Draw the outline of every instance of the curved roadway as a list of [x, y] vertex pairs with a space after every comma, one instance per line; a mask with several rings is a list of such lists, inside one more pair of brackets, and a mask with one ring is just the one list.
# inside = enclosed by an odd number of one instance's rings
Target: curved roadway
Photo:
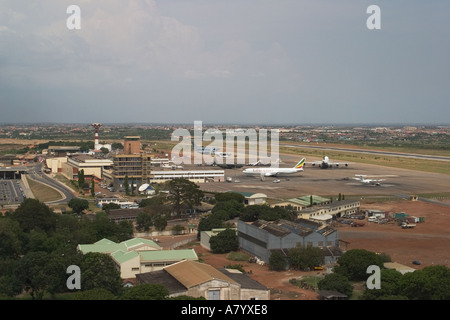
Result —
[[69, 188], [49, 177], [44, 173], [42, 171], [42, 164], [34, 165], [31, 170], [28, 171], [30, 178], [39, 182], [47, 185], [59, 191], [63, 195], [63, 199], [59, 200], [51, 201], [45, 203], [57, 204], [70, 201], [73, 198], [75, 198], [75, 196]]

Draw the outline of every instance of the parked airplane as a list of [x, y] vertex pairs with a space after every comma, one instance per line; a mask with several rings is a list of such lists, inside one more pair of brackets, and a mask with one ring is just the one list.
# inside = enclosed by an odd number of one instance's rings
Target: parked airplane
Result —
[[278, 176], [290, 174], [293, 174], [305, 170], [303, 169], [305, 162], [306, 158], [304, 158], [293, 167], [291, 168], [271, 168], [273, 167], [265, 168], [248, 168], [243, 170], [244, 175], [257, 175], [261, 176], [262, 181], [264, 177], [271, 176]]
[[[246, 164], [249, 166], [270, 166], [271, 164], [271, 162], [270, 161], [266, 162], [263, 163], [261, 160], [258, 160], [258, 161], [251, 163]], [[281, 164], [281, 160], [279, 159], [278, 158], [275, 162], [279, 164], [280, 162]]]
[[192, 141], [192, 145], [194, 149], [194, 151], [204, 154], [214, 154], [221, 149], [217, 147], [201, 146], [197, 146], [194, 141]]
[[308, 162], [305, 164], [312, 165], [313, 167], [317, 165], [319, 168], [323, 169], [332, 168], [333, 166], [338, 167], [341, 165], [346, 166], [346, 168], [349, 164], [348, 163], [344, 163], [334, 162], [330, 161], [328, 156], [324, 156], [322, 160], [320, 161]]
[[354, 175], [360, 177], [358, 178], [352, 178], [359, 181], [365, 184], [371, 184], [380, 185], [381, 180], [382, 181], [385, 181], [385, 179], [365, 179], [366, 175]]

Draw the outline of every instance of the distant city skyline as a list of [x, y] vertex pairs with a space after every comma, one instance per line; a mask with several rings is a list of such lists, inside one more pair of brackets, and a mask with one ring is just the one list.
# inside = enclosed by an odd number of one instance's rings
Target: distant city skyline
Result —
[[[399, 0], [394, 2], [358, 0], [329, 1], [321, 0], [244, 0], [234, 1], [200, 0], [108, 0], [58, 1], [0, 0], [0, 123], [85, 123], [100, 122], [104, 124], [192, 124], [198, 119], [206, 125], [222, 124], [239, 125], [444, 125], [450, 124], [450, 34], [450, 1]], [[69, 30], [67, 8], [74, 3], [80, 7], [80, 30]], [[378, 4], [380, 10], [380, 30], [369, 30], [366, 24], [369, 17], [367, 7]]]

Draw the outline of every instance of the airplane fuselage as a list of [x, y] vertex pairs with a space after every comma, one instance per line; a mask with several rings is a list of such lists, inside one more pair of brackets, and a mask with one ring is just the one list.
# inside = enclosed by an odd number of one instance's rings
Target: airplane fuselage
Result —
[[299, 172], [303, 171], [303, 169], [287, 168], [250, 168], [243, 170], [243, 173], [247, 175], [255, 175], [262, 176], [260, 175], [269, 176], [277, 176], [293, 174]]

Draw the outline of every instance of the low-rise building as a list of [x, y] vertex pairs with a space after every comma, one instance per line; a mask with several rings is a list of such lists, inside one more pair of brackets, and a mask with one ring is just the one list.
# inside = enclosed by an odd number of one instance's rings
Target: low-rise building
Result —
[[85, 176], [95, 177], [102, 180], [103, 170], [109, 170], [113, 167], [113, 162], [111, 159], [103, 158], [99, 158], [91, 155], [85, 154], [78, 154], [76, 155], [72, 155], [67, 157], [67, 161], [62, 167], [63, 174], [69, 179], [72, 180], [77, 177], [80, 170], [83, 170]]
[[129, 240], [117, 243], [107, 239], [103, 239], [93, 244], [78, 244], [78, 250], [84, 254], [91, 252], [95, 252], [109, 254], [112, 258], [121, 274], [121, 279], [131, 279], [135, 278], [137, 274], [159, 270], [167, 266], [183, 260], [199, 260], [196, 252], [192, 249], [168, 250], [163, 250], [158, 244], [151, 240], [139, 238], [134, 238]]
[[163, 183], [171, 180], [177, 178], [182, 178], [186, 179], [195, 183], [218, 182], [225, 182], [225, 170], [163, 170], [161, 171], [150, 171], [150, 181], [153, 183]]
[[334, 219], [339, 217], [343, 217], [347, 215], [351, 215], [355, 214], [359, 211], [360, 205], [360, 201], [354, 200], [343, 200], [330, 203], [326, 205], [320, 206], [316, 206], [304, 209], [298, 212], [298, 218], [321, 220], [326, 221], [330, 221], [329, 216], [330, 216]]
[[136, 285], [145, 283], [160, 284], [168, 289], [170, 298], [185, 295], [195, 297], [202, 297], [208, 300], [270, 300], [270, 290], [266, 287], [237, 270], [225, 269], [217, 269], [207, 264], [193, 261], [182, 261], [163, 268], [162, 270], [140, 274], [136, 276]]
[[241, 192], [239, 191], [229, 191], [231, 192], [240, 194], [244, 196], [244, 205], [256, 205], [265, 204], [267, 200], [267, 195], [262, 193]]

